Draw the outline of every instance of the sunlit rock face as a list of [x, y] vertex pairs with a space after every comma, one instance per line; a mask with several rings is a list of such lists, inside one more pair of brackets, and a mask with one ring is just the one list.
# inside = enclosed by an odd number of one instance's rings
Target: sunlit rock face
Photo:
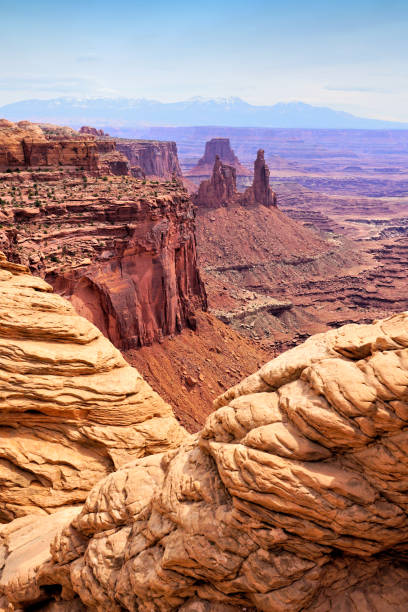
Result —
[[[247, 607], [267, 612], [362, 610], [366, 612], [399, 611], [408, 607], [408, 571], [405, 564], [408, 533], [407, 454], [408, 312], [368, 325], [349, 325], [314, 337], [263, 366], [260, 370], [221, 396], [201, 432], [185, 441], [175, 450], [133, 461], [101, 481], [91, 492], [81, 511], [74, 516], [52, 515], [39, 562], [30, 561], [18, 569], [18, 555], [31, 559], [36, 542], [27, 535], [27, 523], [14, 522], [2, 529], [5, 563], [0, 582], [4, 609], [19, 609], [40, 601], [45, 606], [70, 604], [70, 609], [127, 611], [237, 611]], [[23, 545], [16, 551], [18, 538]]]
[[171, 408], [160, 398], [93, 324], [78, 315], [71, 304], [53, 292], [51, 286], [41, 279], [30, 275], [26, 267], [9, 262], [0, 253], [0, 523], [33, 513], [44, 517], [66, 507], [78, 507], [96, 482], [129, 460], [177, 446], [186, 434], [174, 418]]

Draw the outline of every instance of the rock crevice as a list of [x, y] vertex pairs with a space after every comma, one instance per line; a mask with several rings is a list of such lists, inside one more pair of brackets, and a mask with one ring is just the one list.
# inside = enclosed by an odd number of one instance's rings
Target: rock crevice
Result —
[[370, 325], [350, 325], [316, 336], [263, 366], [260, 370], [220, 396], [201, 433], [182, 442], [178, 449], [134, 461], [105, 478], [93, 489], [81, 511], [73, 516], [53, 515], [51, 532], [41, 550], [51, 547], [38, 564], [31, 562], [17, 572], [15, 559], [24, 552], [27, 556], [33, 544], [28, 537], [19, 551], [13, 552], [13, 543], [20, 539], [27, 525], [15, 521], [0, 531], [0, 537], [8, 549], [0, 585], [4, 605], [17, 609], [42, 600], [52, 605], [54, 591], [61, 593], [62, 605], [80, 605], [86, 610], [175, 611], [215, 610], [223, 612], [252, 608], [266, 612], [332, 612], [357, 608], [364, 612], [397, 612], [408, 607], [408, 571], [404, 562], [408, 535], [407, 456], [404, 450], [407, 442], [408, 314], [403, 313]]

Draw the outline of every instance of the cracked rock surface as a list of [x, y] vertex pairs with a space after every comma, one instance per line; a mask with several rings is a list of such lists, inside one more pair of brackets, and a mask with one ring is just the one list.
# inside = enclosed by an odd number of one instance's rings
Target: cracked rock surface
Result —
[[[41, 610], [64, 610], [164, 612], [222, 612], [248, 610], [271, 612], [329, 611], [396, 612], [408, 608], [408, 568], [406, 563], [408, 535], [408, 431], [408, 312], [368, 325], [349, 325], [314, 337], [270, 362], [216, 400], [216, 410], [208, 417], [202, 432], [183, 440], [177, 449], [133, 460], [101, 480], [91, 491], [81, 511], [67, 509], [50, 517], [40, 541], [37, 536], [39, 517], [19, 519], [1, 528], [0, 534], [4, 559], [0, 585], [0, 610], [22, 610], [34, 604]], [[17, 567], [19, 555], [26, 559], [23, 567]], [[32, 520], [31, 537], [26, 533]]]

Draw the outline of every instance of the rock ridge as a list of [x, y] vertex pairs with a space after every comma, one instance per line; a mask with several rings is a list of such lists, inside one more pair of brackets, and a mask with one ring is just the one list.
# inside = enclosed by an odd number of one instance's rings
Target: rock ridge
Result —
[[250, 607], [266, 612], [326, 612], [358, 609], [364, 612], [397, 612], [408, 607], [408, 570], [405, 564], [408, 534], [407, 456], [408, 318], [406, 311], [370, 325], [348, 325], [314, 337], [263, 366], [260, 370], [222, 395], [215, 403], [215, 412], [209, 416], [202, 431], [167, 453], [136, 460], [101, 481], [90, 494], [82, 510], [74, 516], [53, 515], [53, 532], [44, 540], [41, 563], [29, 562], [21, 569], [16, 568], [18, 558], [32, 550], [33, 540], [26, 536], [24, 546], [17, 551], [14, 542], [21, 540], [28, 525], [14, 521], [0, 532], [7, 553], [0, 583], [4, 609], [15, 610], [40, 602], [51, 607], [57, 598], [62, 609], [156, 612], [235, 611]]

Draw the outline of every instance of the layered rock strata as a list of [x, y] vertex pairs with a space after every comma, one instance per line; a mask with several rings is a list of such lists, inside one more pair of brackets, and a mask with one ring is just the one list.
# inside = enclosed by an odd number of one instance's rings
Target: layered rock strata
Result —
[[236, 170], [233, 166], [224, 164], [217, 154], [212, 172], [211, 178], [201, 182], [198, 191], [194, 196], [194, 200], [197, 206], [205, 208], [218, 208], [222, 206], [252, 206], [261, 205], [269, 207], [276, 207], [277, 203], [276, 195], [272, 190], [269, 183], [269, 169], [264, 158], [264, 151], [259, 149], [254, 165], [254, 176], [252, 185], [245, 189], [244, 193], [238, 193], [236, 183]]
[[76, 139], [72, 137], [62, 137], [56, 140], [47, 137], [45, 132], [37, 125], [23, 121], [17, 124], [4, 120], [0, 120], [0, 171], [19, 169], [30, 167], [56, 167], [67, 166], [89, 171], [96, 171], [98, 167], [98, 156], [96, 144], [91, 140], [81, 138], [79, 134]]
[[[66, 507], [74, 507], [83, 502], [96, 482], [129, 460], [176, 447], [186, 435], [175, 419], [171, 409], [151, 388], [91, 322], [77, 315], [71, 304], [52, 292], [51, 286], [41, 279], [30, 275], [25, 266], [9, 262], [0, 254], [0, 523], [32, 513], [47, 516]], [[42, 538], [42, 527], [34, 533]], [[0, 568], [2, 555], [0, 544]]]
[[[134, 461], [103, 480], [93, 490], [80, 513], [74, 516], [54, 515], [41, 547], [27, 533], [29, 523], [13, 522], [0, 531], [6, 559], [0, 580], [3, 609], [15, 610], [38, 604], [45, 610], [61, 609], [159, 612], [208, 610], [224, 612], [250, 607], [267, 612], [325, 612], [357, 609], [363, 612], [398, 612], [408, 607], [408, 571], [406, 565], [408, 530], [407, 460], [408, 312], [366, 326], [349, 325], [315, 337], [272, 361], [219, 398], [201, 433], [181, 444], [180, 449]], [[32, 550], [37, 544], [37, 557], [32, 559]], [[20, 568], [17, 560], [23, 558], [27, 560]]]
[[120, 138], [115, 140], [117, 150], [125, 156], [128, 160], [134, 176], [138, 178], [141, 171], [147, 176], [153, 176], [161, 178], [171, 179], [173, 176], [178, 177], [182, 176], [181, 170], [177, 154], [177, 147], [175, 142], [166, 142], [122, 139]]
[[196, 328], [195, 310], [206, 308], [206, 296], [197, 265], [194, 210], [192, 202], [178, 183], [136, 180], [130, 177], [69, 177], [39, 172], [0, 175], [0, 223], [0, 242], [8, 257], [30, 266], [31, 270], [46, 278], [60, 294], [70, 299], [80, 314], [87, 317], [118, 347], [127, 349], [146, 345], [187, 328]]

